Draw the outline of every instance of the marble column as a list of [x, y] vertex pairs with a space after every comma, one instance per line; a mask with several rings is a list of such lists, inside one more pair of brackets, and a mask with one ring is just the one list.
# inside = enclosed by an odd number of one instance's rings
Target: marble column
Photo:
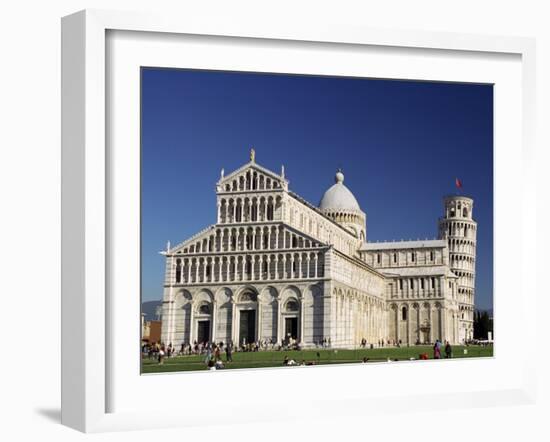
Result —
[[434, 341], [434, 333], [433, 314], [433, 310], [431, 306], [430, 305], [430, 309], [428, 311], [428, 316], [430, 327], [430, 334], [429, 332], [430, 338], [430, 343], [433, 343]]
[[265, 258], [263, 254], [259, 256], [259, 267], [258, 278], [261, 282], [262, 281], [265, 279], [264, 274], [264, 260]]
[[262, 303], [260, 298], [258, 295], [257, 302], [257, 317], [256, 324], [257, 330], [256, 339], [257, 341], [261, 341], [262, 333]]
[[216, 338], [217, 318], [217, 303], [215, 299], [212, 303], [212, 311], [211, 338], [211, 342], [214, 343], [216, 342]]
[[394, 319], [396, 326], [396, 341], [399, 342], [400, 336], [400, 332], [399, 313], [399, 307], [398, 307], [395, 312], [395, 316]]
[[237, 328], [237, 305], [234, 299], [231, 299], [232, 312], [231, 333], [231, 341], [232, 341], [234, 345], [238, 345]]
[[318, 256], [317, 252], [314, 256], [314, 278], [317, 278], [318, 276]]
[[300, 342], [302, 345], [305, 344], [305, 338], [304, 334], [305, 328], [305, 298], [303, 294], [301, 300], [300, 305]]
[[409, 345], [411, 345], [413, 344], [411, 336], [411, 310], [408, 305], [407, 308], [407, 342], [405, 342]]
[[282, 343], [282, 316], [281, 312], [282, 302], [281, 298], [277, 298], [277, 344], [281, 345]]
[[440, 323], [440, 338], [443, 343], [447, 338], [446, 327], [445, 314], [445, 310], [442, 306], [437, 313], [439, 313]]
[[194, 339], [194, 304], [195, 303], [191, 302], [190, 315], [190, 319], [189, 338], [189, 342], [192, 346]]

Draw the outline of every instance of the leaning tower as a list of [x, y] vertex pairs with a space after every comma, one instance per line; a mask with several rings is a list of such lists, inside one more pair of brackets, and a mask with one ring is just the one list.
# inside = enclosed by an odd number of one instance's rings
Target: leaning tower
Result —
[[476, 242], [477, 224], [473, 218], [473, 199], [465, 196], [453, 195], [444, 198], [445, 216], [439, 219], [439, 239], [447, 239], [449, 251], [449, 264], [452, 271], [459, 277], [458, 284], [459, 318], [459, 341], [473, 339], [473, 328], [475, 281]]

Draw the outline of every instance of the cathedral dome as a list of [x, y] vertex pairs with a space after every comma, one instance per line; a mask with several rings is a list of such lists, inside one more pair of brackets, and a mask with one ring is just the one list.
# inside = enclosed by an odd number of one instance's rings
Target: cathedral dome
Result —
[[328, 189], [323, 196], [318, 207], [322, 210], [344, 210], [361, 211], [360, 207], [352, 192], [343, 184], [344, 178], [343, 174], [340, 170], [336, 173], [335, 180], [335, 184]]

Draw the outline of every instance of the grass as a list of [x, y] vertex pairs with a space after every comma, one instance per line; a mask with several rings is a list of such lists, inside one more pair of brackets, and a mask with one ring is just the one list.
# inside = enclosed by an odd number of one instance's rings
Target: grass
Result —
[[[299, 363], [303, 360], [308, 361], [313, 361], [317, 364], [336, 364], [361, 362], [364, 357], [369, 358], [369, 362], [380, 362], [385, 361], [389, 358], [393, 360], [408, 360], [412, 358], [418, 359], [421, 353], [427, 353], [429, 358], [433, 359], [433, 351], [431, 346], [396, 347], [348, 350], [344, 349], [311, 349], [300, 351], [293, 350], [285, 351], [233, 352], [233, 362], [226, 363], [225, 353], [221, 354], [226, 369], [256, 368], [271, 367], [281, 367], [285, 355]], [[205, 371], [204, 355], [191, 355], [189, 356], [178, 356], [165, 359], [162, 365], [155, 360], [150, 360], [145, 357], [142, 361], [142, 373], [180, 372], [185, 371]], [[493, 357], [493, 347], [471, 346], [453, 346], [453, 358], [478, 357]], [[463, 353], [466, 348], [467, 354]]]

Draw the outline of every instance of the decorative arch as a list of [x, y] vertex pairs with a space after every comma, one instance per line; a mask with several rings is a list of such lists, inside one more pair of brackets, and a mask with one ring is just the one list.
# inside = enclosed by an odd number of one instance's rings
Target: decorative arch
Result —
[[287, 299], [291, 297], [296, 297], [297, 299], [301, 299], [302, 295], [301, 291], [295, 286], [291, 285], [292, 286], [287, 286], [282, 292], [281, 291], [283, 300], [285, 303]]
[[293, 297], [289, 297], [285, 302], [283, 310], [287, 313], [296, 313], [300, 311], [300, 305], [298, 299]]
[[229, 302], [233, 296], [233, 293], [231, 289], [227, 287], [222, 287], [216, 292], [215, 297], [216, 302], [221, 305], [225, 304]]
[[212, 313], [212, 304], [205, 301], [201, 301], [197, 306], [197, 313], [200, 315], [211, 315]]
[[278, 292], [276, 288], [272, 286], [268, 286], [264, 288], [263, 288], [258, 298], [260, 302], [265, 303], [270, 303], [274, 302], [277, 298], [278, 296]]
[[214, 295], [210, 290], [206, 289], [202, 289], [202, 290], [193, 296], [193, 302], [198, 304], [202, 302], [207, 302], [211, 303], [214, 299]]
[[254, 287], [250, 286], [246, 286], [240, 290], [237, 296], [237, 302], [241, 303], [252, 302], [257, 302], [258, 300], [258, 292]]
[[181, 289], [177, 291], [174, 299], [177, 307], [180, 307], [184, 305], [193, 301], [193, 297], [189, 291], [184, 289]]

